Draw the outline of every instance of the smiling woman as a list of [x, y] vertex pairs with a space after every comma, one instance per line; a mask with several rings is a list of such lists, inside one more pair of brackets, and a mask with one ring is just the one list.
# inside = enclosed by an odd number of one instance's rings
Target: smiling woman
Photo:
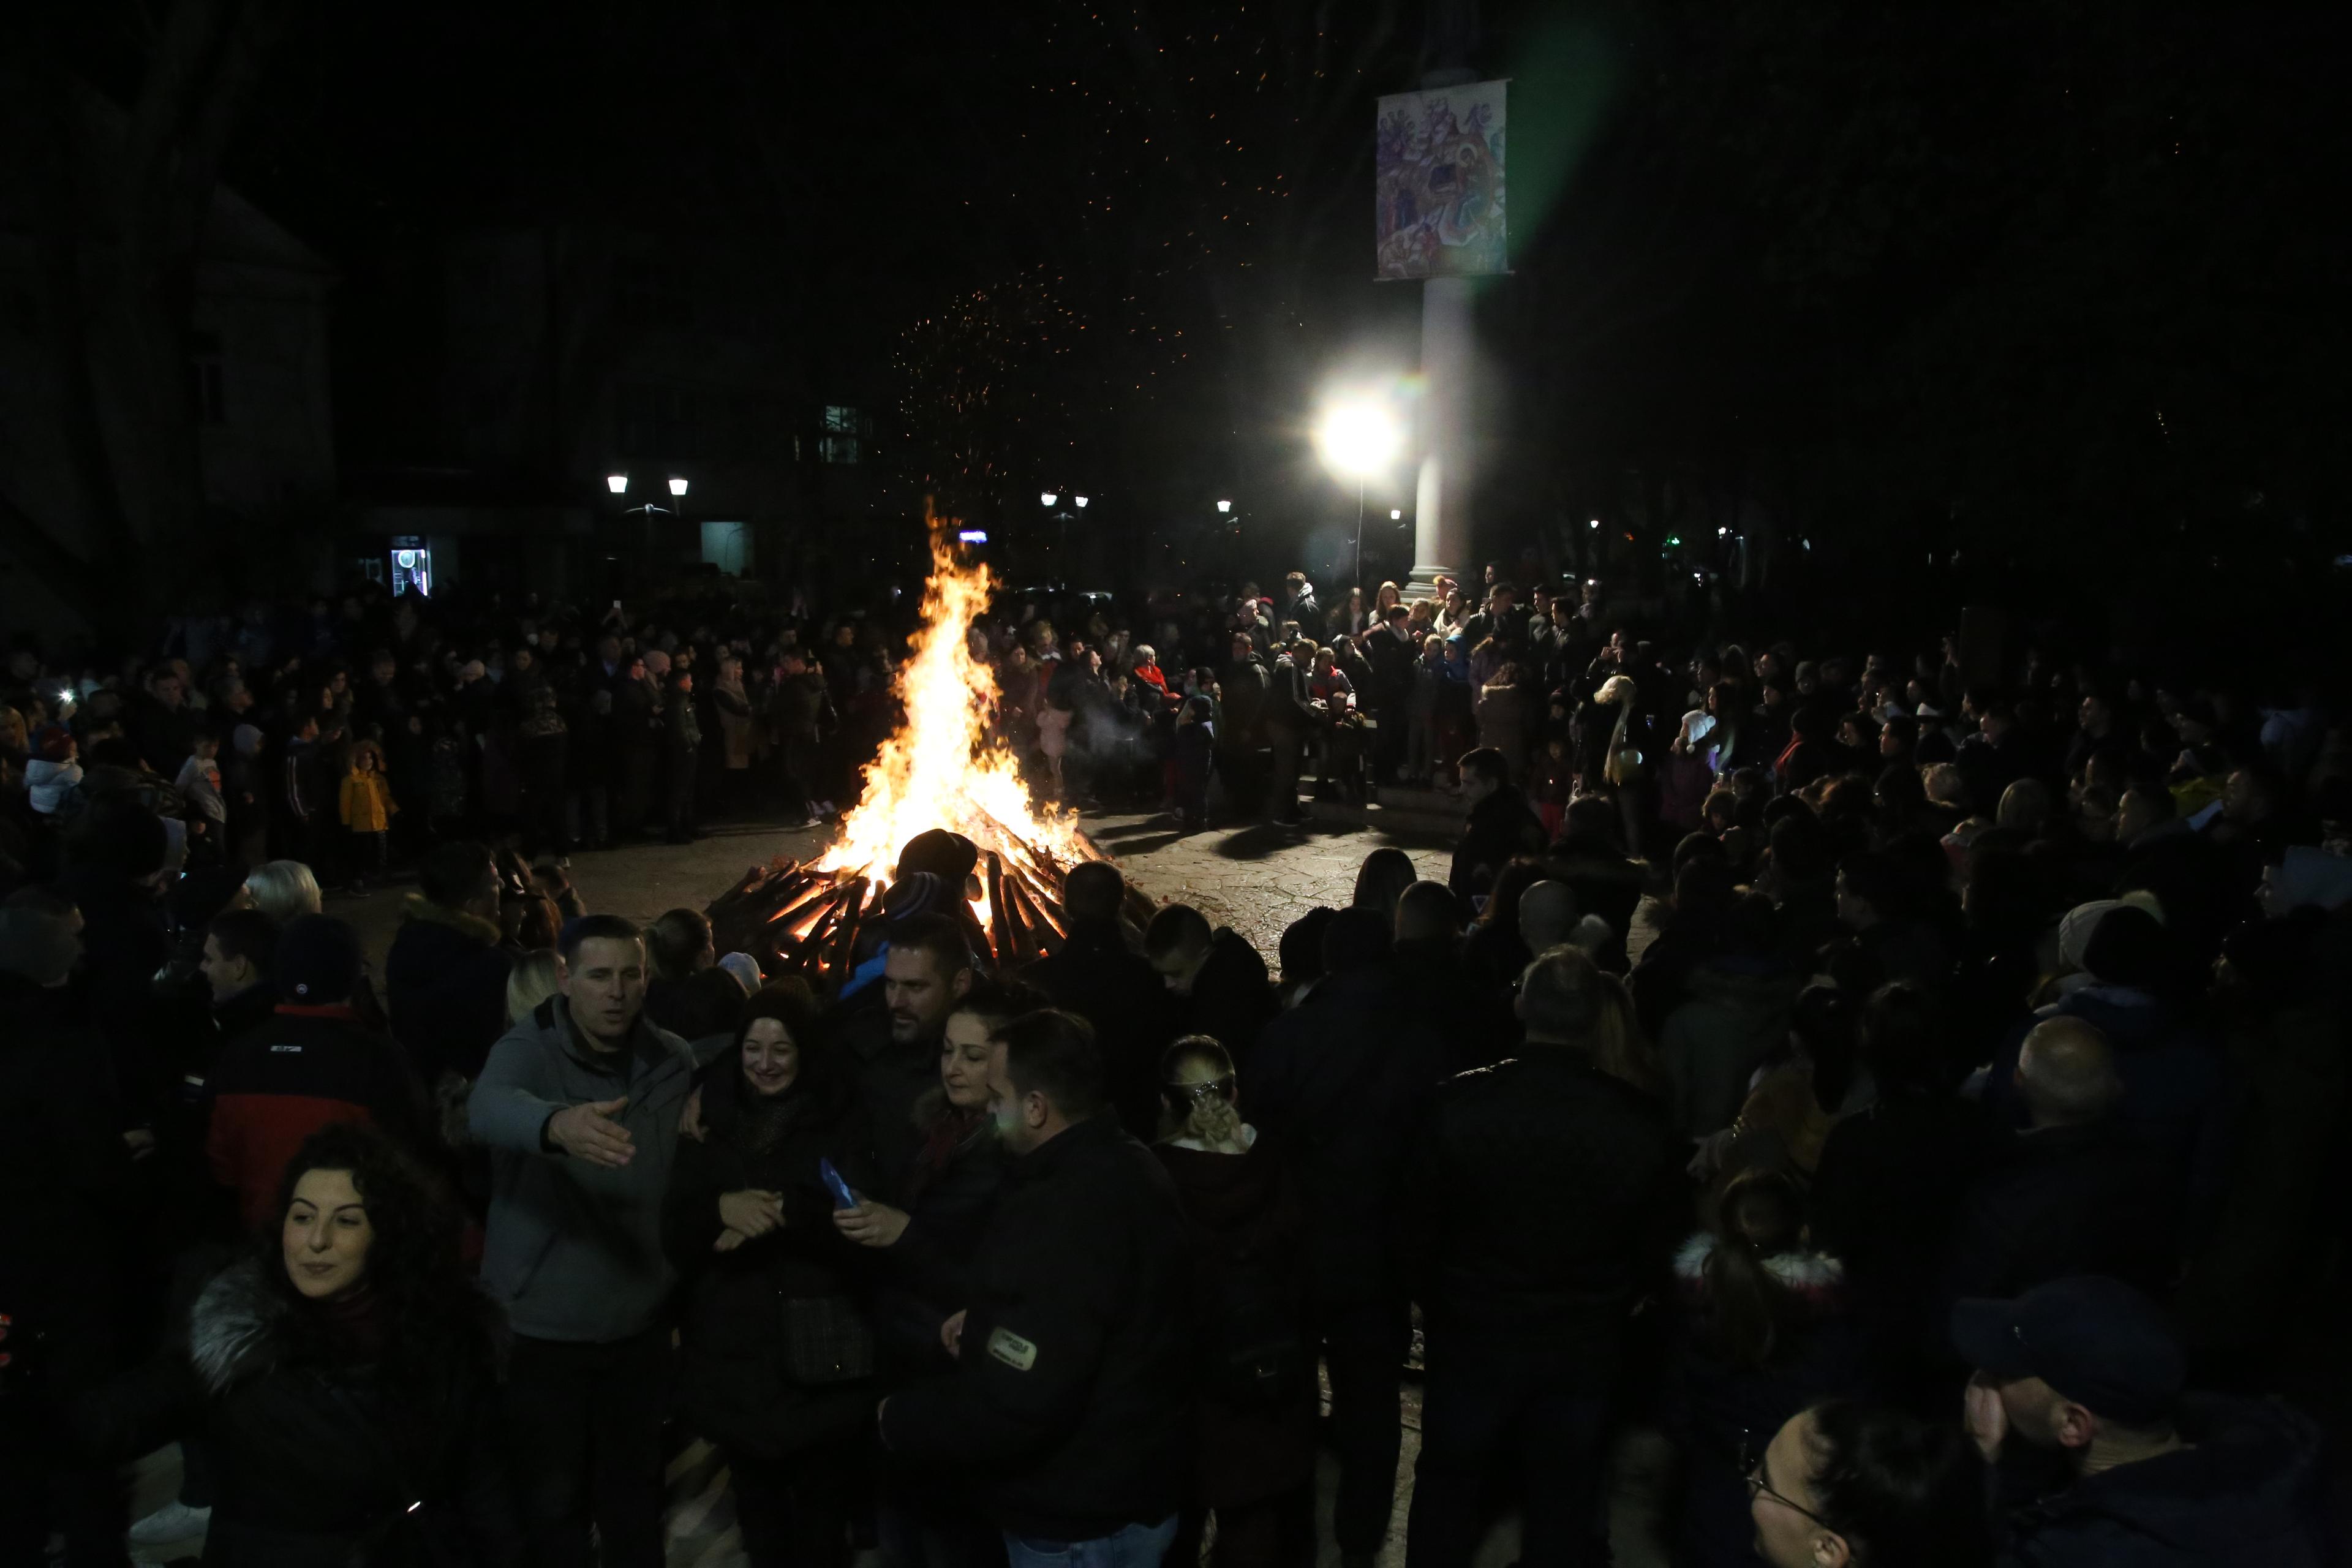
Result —
[[683, 1142], [663, 1207], [665, 1249], [684, 1282], [682, 1398], [693, 1429], [723, 1446], [735, 1473], [739, 1521], [751, 1562], [799, 1560], [787, 1547], [803, 1542], [807, 1568], [830, 1568], [839, 1555], [830, 1544], [844, 1540], [843, 1499], [850, 1489], [845, 1456], [873, 1418], [876, 1342], [855, 1250], [828, 1220], [841, 1200], [825, 1178], [832, 1173], [859, 1191], [873, 1185], [866, 1120], [843, 1048], [814, 1037], [815, 1004], [796, 977], [767, 987], [743, 1004], [732, 1049], [715, 1060], [705, 1086], [706, 1138]]
[[82, 1397], [68, 1413], [86, 1447], [127, 1460], [178, 1436], [202, 1436], [219, 1476], [205, 1561], [233, 1565], [297, 1562], [508, 1561], [520, 1542], [505, 1491], [493, 1415], [498, 1310], [467, 1279], [459, 1256], [459, 1218], [429, 1177], [378, 1131], [347, 1121], [315, 1132], [288, 1163], [277, 1237], [206, 1283], [187, 1312], [185, 1346]]

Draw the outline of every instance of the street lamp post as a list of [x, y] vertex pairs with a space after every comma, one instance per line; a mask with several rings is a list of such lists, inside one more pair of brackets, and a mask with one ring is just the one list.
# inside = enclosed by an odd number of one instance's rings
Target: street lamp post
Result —
[[1359, 508], [1354, 541], [1354, 582], [1361, 586], [1361, 545], [1369, 478], [1387, 470], [1401, 443], [1401, 433], [1389, 410], [1370, 401], [1337, 404], [1327, 411], [1317, 431], [1317, 442], [1324, 461], [1336, 474], [1358, 479]]

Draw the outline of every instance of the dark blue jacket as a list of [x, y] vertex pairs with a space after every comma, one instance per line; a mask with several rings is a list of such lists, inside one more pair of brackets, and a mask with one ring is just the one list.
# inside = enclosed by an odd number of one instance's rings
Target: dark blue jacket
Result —
[[2308, 1417], [2278, 1401], [2192, 1396], [2184, 1403], [2179, 1429], [2192, 1447], [2082, 1479], [2063, 1490], [2011, 1510], [2003, 1522], [1998, 1562], [2003, 1568], [2313, 1568], [2331, 1560], [2325, 1545], [2324, 1491], [2317, 1428]]
[[2114, 1114], [2118, 1128], [2157, 1153], [2175, 1180], [2185, 1184], [2194, 1208], [2211, 1203], [2226, 1176], [2228, 1121], [2222, 1060], [2204, 1034], [2172, 1005], [2131, 988], [2095, 984], [2074, 992], [2014, 1030], [1993, 1064], [1985, 1084], [1985, 1101], [2000, 1126], [2023, 1127], [2026, 1114], [2013, 1080], [2023, 1040], [2033, 1023], [2062, 1016], [2080, 1018], [2100, 1029], [2111, 1045], [2124, 1092]]

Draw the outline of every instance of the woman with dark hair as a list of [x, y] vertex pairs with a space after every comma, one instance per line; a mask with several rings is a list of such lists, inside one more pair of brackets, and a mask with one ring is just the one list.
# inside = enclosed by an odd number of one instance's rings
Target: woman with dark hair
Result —
[[1747, 1479], [1756, 1551], [1774, 1568], [1983, 1568], [1993, 1561], [1981, 1462], [1952, 1421], [1926, 1421], [1896, 1410], [1833, 1399], [1791, 1416], [1759, 1451], [1751, 1452]]
[[1748, 1563], [1753, 1535], [1738, 1450], [1749, 1435], [1772, 1431], [1815, 1400], [1858, 1385], [1858, 1362], [1843, 1320], [1843, 1265], [1808, 1244], [1804, 1200], [1794, 1180], [1778, 1171], [1750, 1170], [1735, 1176], [1722, 1193], [1714, 1226], [1688, 1240], [1675, 1258], [1676, 1302], [1665, 1403], [1667, 1426], [1685, 1454], [1685, 1492], [1678, 1510], [1675, 1562], [1687, 1566]]
[[1162, 1113], [1155, 1152], [1173, 1182], [1186, 1217], [1192, 1252], [1194, 1319], [1202, 1343], [1201, 1385], [1195, 1405], [1196, 1489], [1168, 1561], [1195, 1563], [1207, 1513], [1216, 1512], [1216, 1568], [1268, 1568], [1313, 1557], [1318, 1394], [1303, 1261], [1307, 1225], [1295, 1185], [1268, 1142], [1241, 1116], [1237, 1074], [1231, 1056], [1215, 1038], [1196, 1035], [1178, 1039], [1161, 1060]]
[[154, 1362], [79, 1401], [72, 1415], [88, 1448], [126, 1461], [176, 1436], [201, 1433], [215, 1477], [205, 1560], [209, 1564], [292, 1568], [511, 1563], [522, 1542], [508, 1500], [493, 1401], [504, 1325], [499, 1311], [468, 1279], [459, 1255], [460, 1215], [418, 1166], [381, 1133], [362, 1123], [339, 1122], [312, 1134], [287, 1165], [278, 1199], [279, 1234], [265, 1251], [216, 1274], [197, 1294], [184, 1331]]
[[1391, 847], [1371, 850], [1363, 859], [1357, 873], [1351, 902], [1354, 907], [1372, 910], [1393, 925], [1399, 901], [1406, 889], [1419, 880], [1419, 875], [1406, 851]]
[[858, 1254], [829, 1221], [839, 1199], [825, 1174], [854, 1184], [867, 1180], [866, 1125], [853, 1079], [814, 1039], [815, 1007], [803, 985], [772, 985], [743, 1004], [733, 1046], [713, 1062], [702, 1089], [705, 1140], [681, 1140], [665, 1206], [664, 1244], [683, 1281], [683, 1403], [697, 1429], [724, 1446], [730, 1459], [746, 1551], [754, 1564], [826, 1564], [846, 1562], [845, 1506], [853, 1454], [877, 1400], [875, 1331], [858, 1283]]
[[[912, 1114], [922, 1137], [903, 1210], [866, 1197], [833, 1215], [834, 1226], [849, 1240], [877, 1254], [881, 1268], [876, 1315], [883, 1373], [893, 1386], [950, 1372], [954, 1364], [941, 1340], [941, 1327], [969, 1300], [973, 1257], [1004, 1182], [1008, 1161], [989, 1108], [992, 1037], [1013, 1018], [1045, 1005], [1044, 997], [1028, 987], [981, 980], [958, 1003], [944, 1025], [939, 1059], [940, 1082], [917, 1101]], [[993, 1529], [950, 1478], [894, 1470], [886, 1456], [881, 1475], [880, 1522], [887, 1555], [895, 1568], [980, 1568], [1002, 1561], [1002, 1546]]]

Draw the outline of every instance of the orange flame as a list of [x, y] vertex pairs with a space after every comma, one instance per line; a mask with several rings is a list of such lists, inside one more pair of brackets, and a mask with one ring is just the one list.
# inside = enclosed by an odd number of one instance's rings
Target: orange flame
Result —
[[[992, 581], [985, 564], [957, 559], [954, 521], [936, 516], [928, 507], [933, 565], [921, 605], [922, 626], [895, 683], [907, 720], [864, 772], [865, 794], [816, 867], [843, 875], [865, 874], [879, 886], [890, 878], [902, 845], [922, 831], [941, 826], [970, 837], [982, 849], [1011, 850], [1016, 841], [1043, 851], [1065, 866], [1094, 857], [1078, 835], [1075, 813], [1033, 806], [1012, 749], [986, 735], [987, 721], [1001, 698], [992, 666], [972, 657], [968, 633], [988, 606]], [[976, 902], [983, 921], [987, 915], [984, 893]]]

